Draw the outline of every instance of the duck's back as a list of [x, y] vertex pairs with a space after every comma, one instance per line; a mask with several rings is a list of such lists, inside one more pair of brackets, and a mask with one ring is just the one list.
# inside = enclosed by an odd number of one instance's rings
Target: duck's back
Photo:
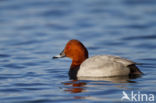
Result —
[[129, 75], [129, 74], [131, 71], [129, 67], [127, 66], [132, 65], [134, 64], [135, 66], [135, 63], [131, 61], [117, 56], [103, 55], [97, 55], [99, 56], [94, 56], [87, 59], [80, 65], [80, 68], [77, 75], [78, 77], [82, 76], [93, 77], [105, 77], [116, 76]]

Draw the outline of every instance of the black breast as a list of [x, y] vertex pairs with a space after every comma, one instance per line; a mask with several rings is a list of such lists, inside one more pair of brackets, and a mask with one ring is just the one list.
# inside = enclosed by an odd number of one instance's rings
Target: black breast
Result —
[[69, 78], [73, 80], [77, 80], [77, 74], [80, 66], [72, 66], [70, 69], [68, 75], [69, 73]]

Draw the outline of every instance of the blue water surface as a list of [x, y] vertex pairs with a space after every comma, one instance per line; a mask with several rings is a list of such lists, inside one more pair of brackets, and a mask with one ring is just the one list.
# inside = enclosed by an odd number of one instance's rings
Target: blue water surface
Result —
[[[156, 0], [0, 0], [0, 102], [3, 103], [74, 103], [107, 103], [109, 102], [122, 103], [121, 98], [123, 96], [122, 92], [125, 91], [129, 96], [132, 91], [136, 93], [140, 92], [147, 95], [152, 94], [155, 96], [155, 103], [156, 101], [156, 56]], [[90, 56], [101, 54], [108, 54], [121, 56], [142, 64], [143, 65], [137, 65], [144, 74], [143, 76], [135, 79], [131, 79], [126, 82], [122, 79], [116, 80], [79, 80], [77, 81], [69, 80], [68, 71], [70, 66], [71, 60], [67, 58], [55, 60], [52, 60], [52, 56], [56, 55], [62, 51], [66, 43], [69, 39], [77, 39], [83, 42], [89, 52]], [[147, 102], [146, 100], [141, 102]]]

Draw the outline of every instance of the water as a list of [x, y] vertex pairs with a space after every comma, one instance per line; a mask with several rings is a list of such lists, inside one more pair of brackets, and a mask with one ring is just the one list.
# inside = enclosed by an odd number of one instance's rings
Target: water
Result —
[[[155, 78], [156, 72], [156, 48], [156, 0], [79, 0], [6, 0], [1, 0], [0, 3], [0, 99], [1, 103], [50, 103], [54, 102], [73, 103], [93, 103], [97, 102], [100, 103], [117, 102], [121, 102], [122, 92], [123, 90], [129, 94], [133, 91], [137, 93], [138, 91], [145, 94], [154, 94], [156, 97], [156, 90], [155, 86], [156, 82]], [[68, 72], [71, 60], [66, 58], [56, 60], [52, 60], [51, 57], [61, 52], [67, 41], [74, 38], [82, 41], [88, 49], [90, 56], [101, 54], [108, 54], [121, 56], [143, 64], [138, 66], [145, 75], [136, 79], [130, 79], [129, 82], [124, 82], [120, 79], [116, 81], [106, 80], [83, 80], [75, 81], [69, 80]]]

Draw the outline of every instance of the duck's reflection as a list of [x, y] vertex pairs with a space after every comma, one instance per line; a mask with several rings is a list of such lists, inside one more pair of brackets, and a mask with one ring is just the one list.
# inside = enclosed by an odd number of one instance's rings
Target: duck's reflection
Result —
[[79, 93], [85, 91], [84, 86], [88, 83], [82, 82], [81, 82], [78, 80], [73, 80], [66, 83], [62, 83], [65, 85], [68, 85], [73, 87], [67, 88], [63, 91], [65, 91], [73, 93]]
[[88, 80], [101, 81], [109, 81], [113, 83], [135, 83], [137, 82], [130, 80], [133, 79], [138, 78], [136, 77], [122, 76], [120, 77], [79, 77], [78, 80]]
[[98, 84], [98, 80], [101, 84], [101, 82], [104, 82], [104, 84], [112, 82], [112, 83], [116, 83], [119, 84], [115, 86], [119, 88], [123, 87], [122, 85], [126, 83], [136, 83], [136, 81], [132, 81], [135, 79], [141, 76], [135, 76], [131, 77], [127, 76], [122, 76], [120, 77], [108, 77], [110, 78], [106, 77], [108, 78], [104, 77], [103, 78], [101, 77], [102, 78], [97, 77], [99, 78], [93, 77], [80, 77], [76, 79], [78, 80], [73, 80], [62, 83], [67, 86], [69, 86], [63, 91], [74, 93], [78, 93], [82, 92], [87, 91], [85, 87], [87, 87], [87, 81], [89, 82], [93, 82]]

